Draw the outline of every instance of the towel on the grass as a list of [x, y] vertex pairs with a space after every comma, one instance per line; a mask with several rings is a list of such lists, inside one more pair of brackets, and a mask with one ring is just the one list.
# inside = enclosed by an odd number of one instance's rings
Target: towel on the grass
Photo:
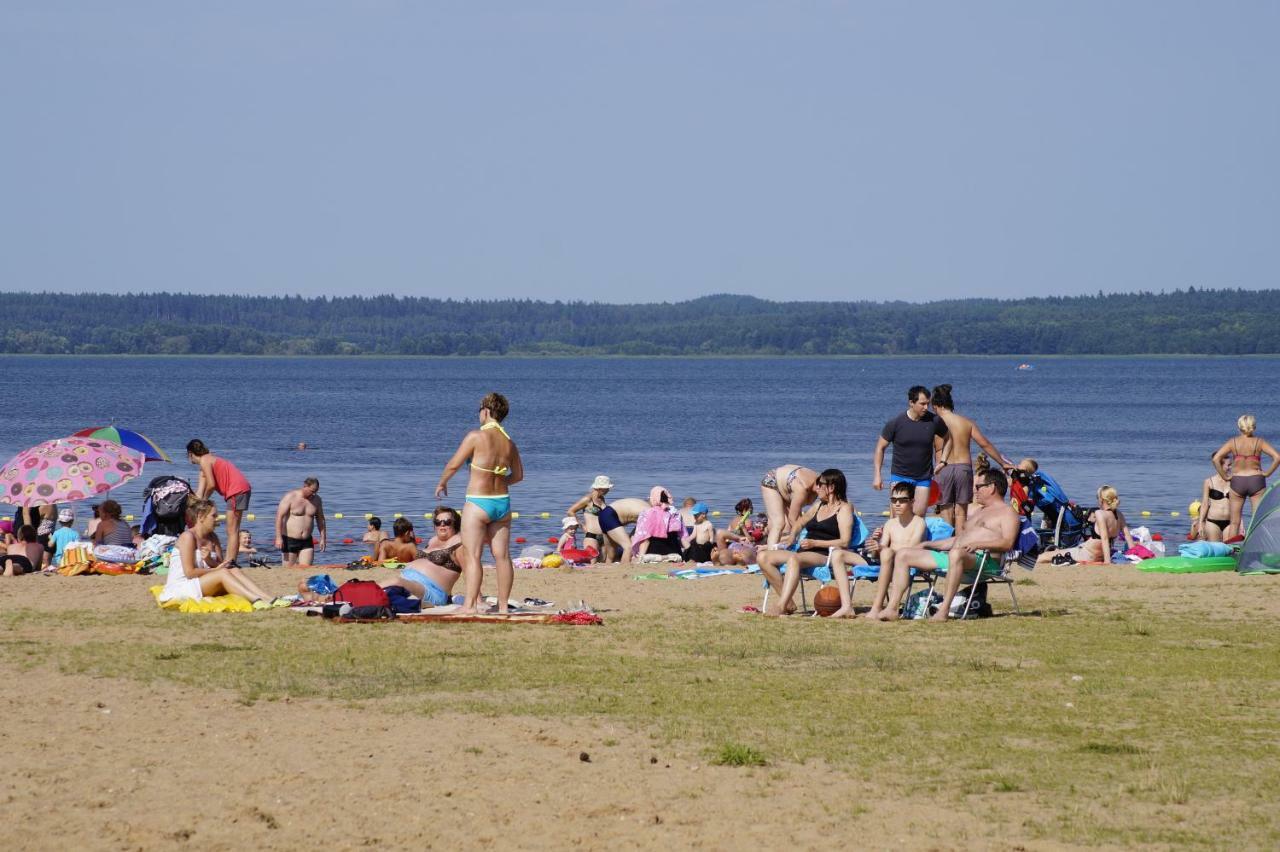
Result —
[[159, 597], [165, 587], [157, 584], [149, 589], [159, 606], [163, 609], [187, 613], [254, 612], [253, 606], [250, 601], [238, 595], [232, 594], [217, 596], [206, 596], [199, 600], [185, 599], [160, 602]]
[[1197, 558], [1221, 557], [1231, 556], [1232, 547], [1221, 542], [1201, 541], [1196, 541], [1178, 545], [1179, 556]]

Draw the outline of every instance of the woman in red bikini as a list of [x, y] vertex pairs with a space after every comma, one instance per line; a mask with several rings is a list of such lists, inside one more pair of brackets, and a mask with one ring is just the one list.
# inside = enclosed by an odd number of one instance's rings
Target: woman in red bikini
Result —
[[[1224, 541], [1230, 543], [1243, 539], [1243, 525], [1242, 520], [1244, 499], [1249, 498], [1255, 510], [1266, 487], [1266, 478], [1272, 475], [1280, 465], [1280, 455], [1268, 441], [1255, 435], [1256, 419], [1253, 414], [1246, 414], [1237, 419], [1237, 424], [1240, 434], [1224, 443], [1212, 456], [1212, 461], [1220, 476], [1230, 484], [1229, 494], [1231, 513], [1230, 523], [1225, 532]], [[1271, 463], [1265, 474], [1261, 467], [1261, 459], [1264, 454], [1271, 458]], [[1225, 461], [1232, 456], [1231, 468], [1228, 472]]]

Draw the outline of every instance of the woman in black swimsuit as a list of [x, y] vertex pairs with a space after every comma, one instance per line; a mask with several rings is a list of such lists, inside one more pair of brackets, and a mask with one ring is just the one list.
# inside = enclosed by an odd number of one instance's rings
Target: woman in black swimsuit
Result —
[[1188, 538], [1192, 540], [1201, 540], [1219, 542], [1223, 540], [1226, 528], [1230, 525], [1231, 512], [1229, 495], [1230, 489], [1229, 482], [1216, 472], [1204, 480], [1198, 513], [1192, 524]]
[[[801, 515], [793, 529], [778, 542], [779, 549], [758, 551], [758, 564], [776, 595], [775, 601], [770, 607], [769, 615], [791, 614], [795, 609], [793, 598], [799, 582], [801, 570], [825, 565], [833, 548], [847, 548], [854, 527], [852, 507], [846, 497], [847, 483], [845, 475], [839, 469], [826, 469], [818, 477], [814, 486], [819, 499]], [[785, 575], [779, 570], [785, 565]], [[796, 531], [804, 531], [801, 538]]]

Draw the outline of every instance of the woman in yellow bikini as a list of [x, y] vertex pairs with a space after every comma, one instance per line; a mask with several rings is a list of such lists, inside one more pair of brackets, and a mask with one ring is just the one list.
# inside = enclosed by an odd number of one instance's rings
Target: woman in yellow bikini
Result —
[[479, 411], [480, 428], [467, 434], [446, 466], [435, 490], [437, 499], [447, 496], [447, 482], [467, 463], [471, 467], [470, 478], [462, 514], [463, 571], [466, 584], [466, 594], [462, 612], [476, 612], [483, 581], [481, 558], [484, 545], [488, 544], [495, 560], [498, 577], [498, 613], [507, 613], [514, 572], [509, 550], [511, 511], [508, 487], [523, 480], [523, 469], [518, 449], [501, 425], [509, 411], [509, 403], [503, 395], [491, 392], [481, 400]]

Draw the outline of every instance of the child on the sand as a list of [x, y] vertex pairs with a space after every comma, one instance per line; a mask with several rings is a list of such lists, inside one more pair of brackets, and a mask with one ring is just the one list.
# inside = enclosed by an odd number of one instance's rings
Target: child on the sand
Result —
[[715, 547], [716, 533], [714, 526], [708, 519], [708, 508], [705, 503], [697, 502], [690, 509], [693, 519], [692, 529], [682, 538], [683, 554], [684, 559], [689, 562], [701, 563], [710, 562]]
[[576, 538], [579, 526], [576, 516], [570, 515], [562, 519], [562, 534], [557, 544], [557, 552], [567, 561], [573, 563], [593, 562], [599, 553], [594, 547], [577, 548]]

